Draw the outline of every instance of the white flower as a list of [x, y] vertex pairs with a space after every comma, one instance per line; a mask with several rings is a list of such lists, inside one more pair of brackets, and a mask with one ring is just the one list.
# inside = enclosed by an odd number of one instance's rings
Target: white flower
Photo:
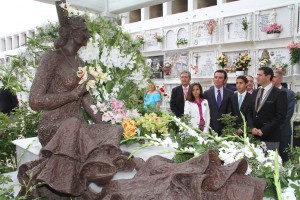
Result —
[[89, 80], [86, 85], [86, 89], [89, 90], [91, 87], [92, 89], [96, 87], [96, 81], [94, 80]]
[[86, 66], [84, 67], [78, 67], [77, 76], [81, 79], [79, 83], [80, 84], [81, 84], [87, 80], [88, 76], [87, 71], [87, 67]]
[[96, 106], [97, 105], [91, 105], [90, 107], [93, 111], [94, 116], [96, 113], [97, 115], [98, 110]]

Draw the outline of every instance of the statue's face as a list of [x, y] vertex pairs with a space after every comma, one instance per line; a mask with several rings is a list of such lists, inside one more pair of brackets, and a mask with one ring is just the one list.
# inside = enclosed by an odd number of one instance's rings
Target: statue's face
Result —
[[72, 32], [72, 36], [75, 43], [81, 46], [86, 46], [90, 36], [87, 28], [85, 24], [82, 27], [77, 29]]

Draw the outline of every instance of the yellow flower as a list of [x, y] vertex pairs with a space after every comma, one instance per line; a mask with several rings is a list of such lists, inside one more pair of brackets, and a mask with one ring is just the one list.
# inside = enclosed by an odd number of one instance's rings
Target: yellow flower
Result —
[[134, 137], [134, 134], [135, 136], [137, 130], [136, 127], [136, 122], [133, 120], [129, 118], [124, 118], [122, 122], [122, 126], [124, 131], [123, 134], [124, 138], [127, 139]]
[[96, 81], [94, 80], [89, 80], [86, 85], [86, 89], [89, 90], [90, 88], [94, 89], [96, 86]]

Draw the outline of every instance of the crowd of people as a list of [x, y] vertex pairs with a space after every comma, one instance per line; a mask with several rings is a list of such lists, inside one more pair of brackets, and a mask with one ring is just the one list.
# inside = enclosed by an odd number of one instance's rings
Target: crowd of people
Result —
[[[283, 75], [282, 71], [272, 69], [268, 67], [259, 67], [256, 79], [258, 87], [254, 89], [254, 77], [250, 75], [236, 77], [236, 85], [227, 84], [228, 77], [227, 72], [221, 69], [214, 71], [213, 86], [204, 92], [200, 83], [191, 83], [191, 73], [188, 71], [181, 72], [180, 77], [181, 85], [172, 89], [170, 104], [170, 108], [173, 114], [178, 117], [189, 114], [192, 127], [207, 133], [214, 131], [221, 135], [224, 127], [220, 119], [223, 114], [230, 114], [236, 117], [235, 134], [239, 135], [243, 135], [243, 115], [247, 124], [247, 133], [266, 143], [267, 149], [272, 150], [278, 149], [283, 160], [284, 161], [288, 160], [288, 154], [286, 150], [291, 143], [292, 129], [291, 124], [291, 120], [294, 110], [294, 92], [282, 86]], [[145, 96], [145, 106], [149, 105], [159, 107], [161, 98], [155, 88], [155, 84], [149, 84], [149, 91]], [[151, 98], [152, 103], [149, 103], [149, 98]]]

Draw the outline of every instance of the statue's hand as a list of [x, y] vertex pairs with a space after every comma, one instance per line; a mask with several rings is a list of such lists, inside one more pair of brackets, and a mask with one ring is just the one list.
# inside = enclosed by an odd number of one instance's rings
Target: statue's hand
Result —
[[79, 86], [72, 90], [73, 95], [76, 97], [77, 97], [77, 99], [83, 96], [87, 91], [86, 87], [87, 81], [85, 81], [85, 82], [79, 85]]

